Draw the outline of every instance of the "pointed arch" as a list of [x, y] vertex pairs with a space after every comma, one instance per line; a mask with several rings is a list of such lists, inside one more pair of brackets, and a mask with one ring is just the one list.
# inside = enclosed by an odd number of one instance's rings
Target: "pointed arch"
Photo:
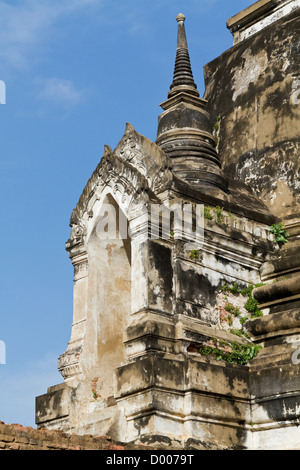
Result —
[[[123, 333], [127, 326], [131, 310], [131, 239], [124, 236], [124, 224], [128, 231], [128, 219], [111, 193], [107, 193], [102, 201], [103, 213], [99, 212], [98, 217], [95, 217], [93, 229], [86, 243], [88, 262], [87, 303], [87, 314], [86, 329], [84, 341], [85, 346], [83, 352], [85, 358], [84, 362], [89, 368], [89, 376], [95, 367], [95, 376], [99, 376], [99, 392], [104, 400], [113, 395], [113, 379], [111, 371], [126, 359], [126, 352], [123, 340]], [[113, 229], [107, 232], [107, 236], [99, 231], [99, 225], [102, 221], [101, 217], [107, 218], [102, 227], [111, 223]], [[107, 217], [105, 212], [109, 207], [112, 213]], [[117, 220], [110, 220], [110, 216], [115, 216]]]

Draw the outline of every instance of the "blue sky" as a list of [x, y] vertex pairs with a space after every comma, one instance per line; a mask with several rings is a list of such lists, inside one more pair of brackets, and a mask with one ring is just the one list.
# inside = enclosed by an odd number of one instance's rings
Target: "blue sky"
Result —
[[191, 62], [195, 81], [202, 97], [204, 91], [203, 66], [232, 46], [232, 37], [226, 26], [226, 20], [251, 4], [250, 0], [0, 0], [0, 79], [6, 83], [6, 105], [0, 105], [0, 152], [1, 198], [0, 339], [6, 345], [6, 364], [0, 364], [0, 421], [34, 426], [35, 396], [45, 393], [48, 386], [63, 382], [57, 370], [57, 358], [66, 348], [70, 337], [72, 317], [73, 268], [64, 247], [70, 233], [69, 222], [71, 214], [87, 181], [101, 158], [105, 144], [115, 147], [123, 135], [126, 122], [130, 122], [136, 130], [152, 140], [156, 138], [157, 118], [161, 111], [159, 103], [165, 100], [172, 80], [176, 49], [177, 24], [176, 17], [179, 12], [184, 13]]

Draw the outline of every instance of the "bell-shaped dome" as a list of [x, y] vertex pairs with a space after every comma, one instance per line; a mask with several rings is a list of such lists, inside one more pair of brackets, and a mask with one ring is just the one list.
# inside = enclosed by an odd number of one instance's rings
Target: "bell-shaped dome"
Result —
[[227, 191], [227, 183], [221, 169], [218, 155], [215, 148], [215, 142], [211, 130], [211, 123], [206, 109], [207, 101], [200, 98], [192, 73], [184, 23], [185, 17], [182, 13], [176, 17], [178, 24], [177, 47], [173, 80], [168, 95], [168, 99], [160, 105], [164, 111], [159, 117], [156, 143], [161, 146], [172, 160], [174, 173], [191, 184], [201, 186], [213, 185], [224, 191]]

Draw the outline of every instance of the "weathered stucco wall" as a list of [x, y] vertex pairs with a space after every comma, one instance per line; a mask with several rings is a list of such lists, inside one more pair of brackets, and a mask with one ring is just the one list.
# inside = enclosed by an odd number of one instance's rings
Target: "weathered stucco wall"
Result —
[[299, 33], [299, 9], [233, 47], [204, 67], [206, 90], [204, 98], [208, 100], [212, 122], [215, 126], [215, 133], [221, 160], [225, 173], [250, 185], [257, 195], [261, 197], [271, 211], [279, 217], [285, 216], [291, 211], [295, 212], [295, 206], [300, 204], [299, 185], [299, 181], [300, 88], [299, 65], [300, 50]]

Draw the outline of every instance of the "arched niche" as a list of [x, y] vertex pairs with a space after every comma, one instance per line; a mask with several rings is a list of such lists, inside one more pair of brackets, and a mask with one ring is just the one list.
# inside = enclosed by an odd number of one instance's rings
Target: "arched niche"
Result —
[[[111, 194], [107, 194], [103, 200], [100, 209], [100, 215], [97, 216], [86, 245], [88, 260], [87, 322], [86, 327], [86, 334], [84, 344], [84, 366], [88, 375], [92, 374], [98, 378], [97, 389], [103, 398], [113, 396], [113, 377], [112, 372], [114, 368], [119, 366], [126, 358], [126, 354], [123, 339], [123, 335], [129, 320], [131, 309], [131, 241], [129, 237], [125, 237], [124, 231], [128, 231], [128, 221], [118, 204]], [[102, 230], [105, 225], [105, 220], [110, 229], [106, 237]], [[115, 214], [115, 220], [108, 216], [105, 208], [110, 208], [111, 214]]]

